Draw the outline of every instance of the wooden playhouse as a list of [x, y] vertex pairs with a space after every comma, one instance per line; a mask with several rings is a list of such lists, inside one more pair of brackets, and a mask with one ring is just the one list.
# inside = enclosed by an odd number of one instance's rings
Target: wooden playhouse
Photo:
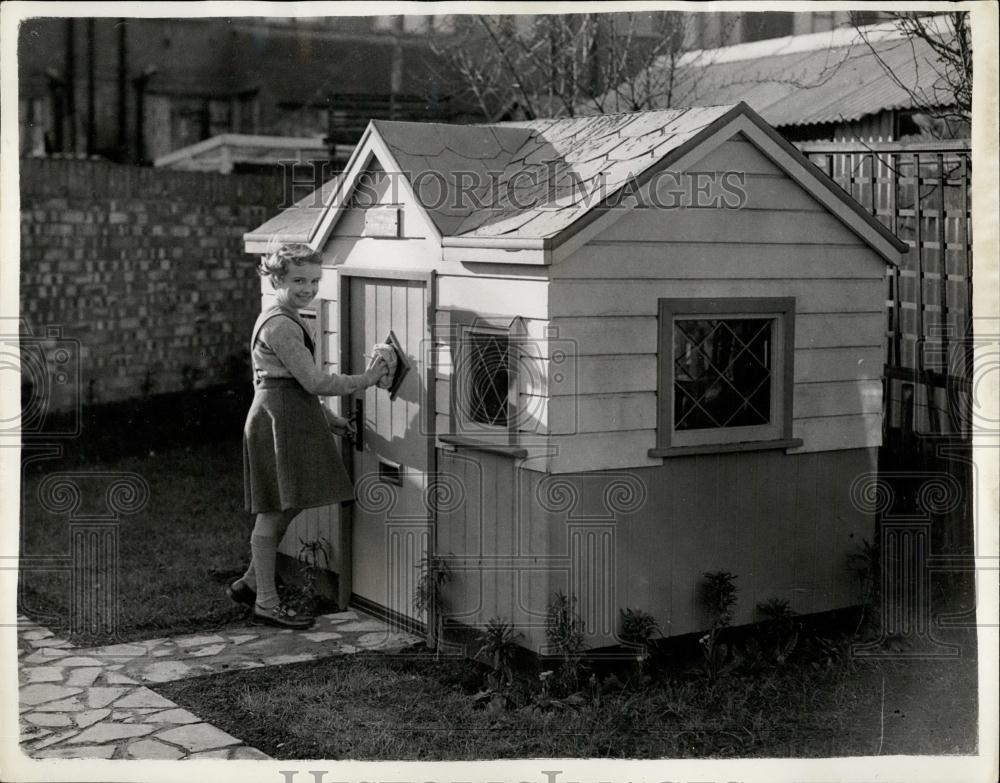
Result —
[[358, 490], [354, 507], [305, 511], [286, 538], [284, 553], [295, 556], [303, 541], [329, 541], [342, 600], [416, 628], [428, 620], [413, 604], [424, 558], [445, 557], [453, 576], [445, 591], [447, 620], [475, 628], [498, 616], [514, 624], [530, 648], [544, 649], [546, 607], [557, 590], [575, 596], [591, 648], [615, 643], [620, 609], [642, 609], [674, 636], [707, 627], [698, 592], [703, 572], [725, 570], [738, 576], [737, 622], [753, 621], [755, 603], [778, 597], [803, 614], [857, 603], [848, 557], [874, 530], [873, 512], [860, 502], [857, 489], [874, 470], [880, 444], [886, 264], [897, 264], [906, 247], [745, 105], [474, 126], [373, 121], [340, 178], [245, 236], [246, 252], [260, 255], [280, 241], [305, 241], [323, 252], [326, 268], [313, 316], [320, 337], [317, 361], [330, 371], [362, 372], [368, 347], [394, 333], [412, 366], [393, 399], [380, 388], [330, 404], [362, 421], [360, 445], [344, 447]]

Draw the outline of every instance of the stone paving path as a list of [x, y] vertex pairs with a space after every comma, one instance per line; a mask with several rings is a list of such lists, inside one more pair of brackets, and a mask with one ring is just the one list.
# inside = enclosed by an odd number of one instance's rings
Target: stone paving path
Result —
[[265, 755], [156, 693], [148, 685], [220, 672], [292, 663], [357, 652], [362, 649], [394, 651], [419, 641], [415, 636], [394, 631], [379, 620], [351, 611], [321, 616], [310, 631], [296, 632], [263, 626], [233, 626], [216, 633], [139, 641], [91, 648], [78, 648], [22, 616], [18, 624], [19, 699], [22, 750], [33, 758], [150, 759], [267, 759]]

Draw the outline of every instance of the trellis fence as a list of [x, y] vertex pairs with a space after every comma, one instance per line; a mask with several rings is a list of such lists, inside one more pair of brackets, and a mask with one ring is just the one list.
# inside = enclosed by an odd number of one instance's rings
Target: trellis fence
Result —
[[899, 269], [889, 269], [887, 286], [886, 427], [917, 434], [968, 437], [970, 422], [972, 296], [971, 179], [971, 152], [968, 140], [951, 141], [802, 143], [798, 148], [898, 236], [912, 246]]
[[[900, 267], [887, 272], [884, 436], [879, 475], [893, 487], [894, 501], [886, 513], [925, 518], [931, 529], [934, 552], [967, 555], [973, 551], [971, 430], [973, 425], [972, 325], [971, 151], [968, 140], [874, 143], [846, 142], [798, 144], [805, 154], [911, 248]], [[944, 507], [928, 510], [923, 502], [935, 488], [952, 487]]]

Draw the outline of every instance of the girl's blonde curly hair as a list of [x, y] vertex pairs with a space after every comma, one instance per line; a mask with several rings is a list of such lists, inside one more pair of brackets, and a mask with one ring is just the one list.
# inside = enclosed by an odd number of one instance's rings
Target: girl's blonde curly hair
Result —
[[258, 264], [257, 269], [259, 275], [270, 279], [272, 285], [283, 280], [292, 265], [297, 266], [309, 264], [322, 264], [322, 255], [305, 243], [286, 243], [281, 245], [275, 250], [263, 256]]

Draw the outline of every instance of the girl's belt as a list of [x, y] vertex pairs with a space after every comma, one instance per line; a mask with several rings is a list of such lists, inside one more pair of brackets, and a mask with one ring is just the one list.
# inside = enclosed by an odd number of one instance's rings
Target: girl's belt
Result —
[[287, 388], [302, 387], [295, 378], [287, 377], [264, 377], [256, 379], [255, 386], [259, 389]]

